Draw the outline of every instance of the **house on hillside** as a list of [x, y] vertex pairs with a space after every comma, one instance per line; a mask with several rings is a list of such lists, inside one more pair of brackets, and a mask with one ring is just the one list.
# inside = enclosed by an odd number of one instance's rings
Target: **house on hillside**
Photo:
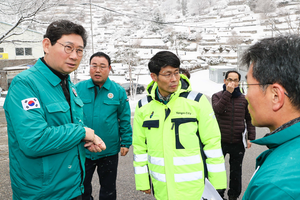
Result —
[[[20, 27], [18, 27], [12, 32], [17, 33], [23, 33], [21, 34], [17, 34], [10, 37], [4, 40], [0, 45], [0, 70], [6, 67], [14, 66], [19, 65], [33, 65], [37, 59], [43, 56], [43, 50], [42, 46], [43, 34], [39, 32], [30, 29], [24, 30]], [[0, 35], [5, 34], [13, 25], [5, 22], [0, 22]]]

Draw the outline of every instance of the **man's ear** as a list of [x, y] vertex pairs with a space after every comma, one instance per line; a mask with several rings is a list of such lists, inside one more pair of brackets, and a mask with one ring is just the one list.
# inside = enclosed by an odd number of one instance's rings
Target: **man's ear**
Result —
[[271, 85], [272, 104], [273, 111], [275, 112], [281, 109], [283, 106], [285, 102], [285, 96], [284, 92], [285, 92], [284, 88], [279, 84], [276, 83]]
[[154, 73], [150, 73], [150, 75], [153, 81], [157, 82], [157, 75]]
[[49, 53], [49, 48], [51, 45], [52, 47], [51, 42], [48, 38], [44, 38], [42, 42], [43, 46], [43, 51], [44, 49], [45, 54]]

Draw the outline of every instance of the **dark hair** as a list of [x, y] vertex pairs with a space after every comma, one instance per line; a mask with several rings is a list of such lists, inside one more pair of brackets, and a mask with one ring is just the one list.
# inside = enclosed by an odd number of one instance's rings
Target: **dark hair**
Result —
[[238, 74], [239, 80], [240, 82], [241, 78], [241, 74], [238, 72], [234, 70], [229, 70], [231, 71], [227, 71], [225, 75], [225, 79], [227, 79], [229, 74], [230, 73], [234, 73]]
[[288, 94], [292, 104], [294, 106], [300, 111], [300, 40], [299, 36], [295, 35], [288, 35], [286, 36], [282, 36], [271, 38], [267, 38], [263, 39], [255, 44], [245, 51], [242, 57], [242, 64], [247, 65], [249, 69], [251, 63], [253, 63], [253, 70], [252, 75], [259, 83], [264, 85], [260, 88], [262, 88], [264, 92], [267, 84], [272, 83], [277, 83], [284, 87]]
[[179, 68], [180, 75], [181, 74], [187, 75], [186, 76], [189, 80], [190, 78], [190, 74], [188, 70], [183, 68]]
[[179, 68], [180, 66], [180, 61], [178, 57], [173, 53], [169, 51], [161, 51], [157, 53], [150, 59], [150, 60], [148, 64], [149, 71], [158, 75], [162, 67], [163, 68], [169, 66], [173, 67], [174, 68]]
[[87, 41], [87, 35], [86, 31], [83, 26], [79, 25], [67, 20], [58, 20], [60, 21], [55, 21], [51, 23], [48, 27], [44, 36], [44, 38], [48, 38], [51, 42], [51, 46], [52, 45], [56, 44], [57, 40], [58, 40], [64, 35], [76, 34], [81, 36], [83, 40], [84, 46], [85, 47], [86, 47]]
[[111, 61], [110, 57], [106, 54], [102, 52], [97, 52], [93, 54], [90, 58], [90, 65], [91, 63], [92, 58], [97, 57], [103, 57], [108, 61], [109, 67], [111, 65]]

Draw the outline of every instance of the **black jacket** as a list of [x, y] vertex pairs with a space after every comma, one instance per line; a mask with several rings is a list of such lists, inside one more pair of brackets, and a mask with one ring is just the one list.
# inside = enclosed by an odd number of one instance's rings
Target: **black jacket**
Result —
[[227, 143], [242, 143], [242, 134], [245, 129], [245, 122], [246, 122], [248, 133], [248, 140], [254, 140], [256, 135], [255, 131], [255, 127], [251, 123], [251, 117], [248, 111], [248, 103], [243, 94], [237, 97], [233, 98], [231, 93], [225, 90], [226, 91], [221, 91], [212, 95], [212, 105], [219, 125], [222, 137], [221, 136], [221, 141]]

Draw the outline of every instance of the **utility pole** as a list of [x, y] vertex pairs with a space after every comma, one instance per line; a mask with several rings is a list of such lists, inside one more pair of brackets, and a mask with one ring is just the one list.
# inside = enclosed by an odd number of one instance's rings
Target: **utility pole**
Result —
[[91, 8], [92, 4], [92, 0], [90, 0], [90, 18], [91, 28], [91, 32], [92, 46], [92, 54], [94, 54], [93, 37], [93, 29], [92, 16], [92, 12]]

